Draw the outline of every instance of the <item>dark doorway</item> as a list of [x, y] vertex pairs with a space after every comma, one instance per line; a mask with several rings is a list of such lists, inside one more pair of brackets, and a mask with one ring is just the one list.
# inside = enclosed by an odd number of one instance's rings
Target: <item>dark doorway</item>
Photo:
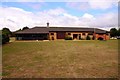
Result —
[[57, 39], [65, 39], [65, 32], [57, 32]]
[[78, 34], [73, 34], [73, 39], [77, 39]]
[[79, 41], [81, 38], [81, 34], [79, 34]]
[[105, 40], [101, 37], [99, 37], [98, 40]]

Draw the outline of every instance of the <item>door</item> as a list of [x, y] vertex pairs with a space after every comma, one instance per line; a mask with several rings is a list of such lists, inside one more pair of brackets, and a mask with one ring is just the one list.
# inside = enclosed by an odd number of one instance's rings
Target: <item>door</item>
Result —
[[73, 34], [73, 39], [77, 39], [78, 34]]

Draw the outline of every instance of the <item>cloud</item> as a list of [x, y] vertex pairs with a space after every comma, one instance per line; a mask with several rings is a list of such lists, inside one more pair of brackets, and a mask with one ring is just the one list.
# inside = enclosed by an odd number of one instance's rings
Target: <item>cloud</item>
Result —
[[107, 13], [105, 14], [101, 14], [101, 15], [97, 17], [97, 20], [98, 22], [96, 26], [98, 26], [102, 24], [102, 27], [107, 26], [105, 27], [116, 26], [118, 25], [118, 14], [116, 13], [117, 14], [113, 13]]
[[84, 24], [91, 26], [91, 27], [102, 28], [106, 30], [108, 30], [112, 27], [117, 27], [118, 25], [118, 15], [119, 14], [115, 13], [109, 12], [111, 13], [100, 14], [102, 15], [94, 16], [92, 15], [87, 13], [83, 15], [81, 22], [82, 21], [86, 23]]
[[117, 21], [118, 19], [117, 18], [118, 14], [116, 13], [107, 13], [95, 16], [91, 14], [87, 13], [86, 13], [79, 17], [78, 16], [74, 16], [70, 14], [65, 10], [62, 8], [51, 9], [38, 12], [34, 13], [26, 11], [22, 9], [13, 7], [0, 7], [0, 29], [4, 28], [2, 27], [7, 27], [12, 31], [14, 31], [24, 27], [27, 26], [31, 28], [37, 26], [46, 26], [46, 24], [49, 20], [50, 24], [50, 26], [69, 26], [67, 27], [72, 26], [84, 26], [100, 28], [109, 29], [110, 27], [114, 27], [117, 26], [118, 22]]
[[90, 14], [86, 13], [83, 15], [83, 18], [91, 19], [95, 17], [94, 16]]
[[1, 2], [85, 2], [89, 0], [4, 0], [6, 1], [2, 0]]
[[68, 2], [67, 1], [66, 6], [72, 8], [79, 10], [83, 10], [94, 9], [98, 9], [105, 10], [110, 8], [114, 6], [117, 6], [119, 0], [88, 0], [84, 2]]
[[66, 5], [66, 7], [73, 8], [74, 9], [81, 10], [85, 11], [89, 9], [89, 7], [88, 2], [67, 2]]
[[4, 0], [6, 1], [2, 0], [1, 2], [44, 2], [44, 0]]
[[45, 10], [42, 12], [41, 13], [52, 15], [56, 15], [57, 17], [57, 15], [61, 15], [61, 14], [66, 12], [64, 9], [60, 8], [55, 8], [57, 9], [53, 9]]
[[110, 1], [106, 0], [100, 0], [102, 1], [98, 0], [89, 0], [88, 2], [91, 8], [94, 9], [106, 9], [110, 8], [116, 3], [117, 5], [117, 0], [108, 0]]
[[26, 7], [31, 8], [34, 10], [38, 10], [42, 8], [41, 7], [46, 5], [46, 3], [44, 2], [21, 2], [21, 5]]
[[24, 11], [23, 9], [12, 7], [4, 7], [6, 8], [0, 7], [0, 12], [3, 12], [1, 13], [0, 14], [1, 18], [0, 16], [0, 22], [1, 20], [0, 25], [1, 25], [0, 28], [3, 27], [10, 27], [11, 30], [15, 30], [27, 25], [31, 23], [32, 23], [32, 19], [29, 17], [33, 14], [30, 12]]

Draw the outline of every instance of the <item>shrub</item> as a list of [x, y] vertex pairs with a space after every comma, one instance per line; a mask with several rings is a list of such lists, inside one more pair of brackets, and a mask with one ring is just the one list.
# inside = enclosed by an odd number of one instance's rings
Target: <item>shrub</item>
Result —
[[91, 39], [90, 36], [87, 35], [86, 40], [90, 40]]
[[80, 38], [79, 40], [86, 40], [84, 38]]
[[1, 41], [2, 39], [2, 44], [4, 44], [8, 42], [9, 42], [10, 39], [8, 38], [11, 36], [12, 32], [7, 28], [4, 28], [0, 31], [2, 31], [0, 37], [2, 38]]
[[72, 37], [67, 37], [69, 36], [65, 37], [65, 40], [72, 40]]
[[9, 40], [9, 36], [2, 34], [2, 44], [4, 44], [8, 42], [9, 42], [10, 38]]
[[95, 40], [95, 37], [93, 35], [92, 40]]

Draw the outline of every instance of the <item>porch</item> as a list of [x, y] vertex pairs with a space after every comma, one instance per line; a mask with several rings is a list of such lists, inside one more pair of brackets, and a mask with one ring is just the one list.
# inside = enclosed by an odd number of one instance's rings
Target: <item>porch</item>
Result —
[[16, 34], [16, 40], [48, 40], [49, 38], [48, 34]]

